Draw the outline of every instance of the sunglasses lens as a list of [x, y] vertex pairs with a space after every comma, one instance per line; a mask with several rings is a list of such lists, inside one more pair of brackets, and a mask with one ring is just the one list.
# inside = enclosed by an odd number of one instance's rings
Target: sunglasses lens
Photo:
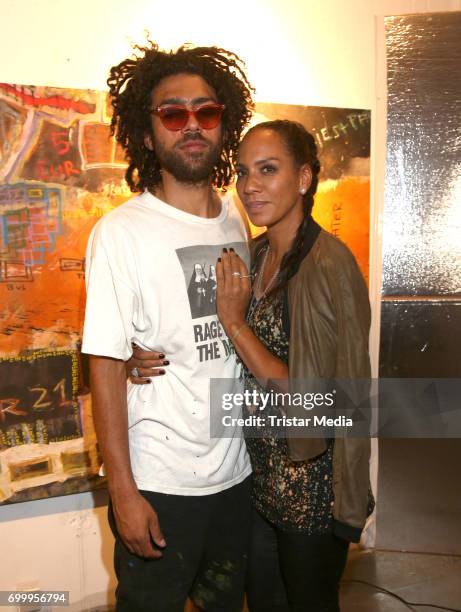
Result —
[[224, 106], [217, 104], [206, 104], [190, 112], [185, 106], [173, 106], [155, 109], [152, 112], [158, 116], [166, 129], [173, 131], [179, 131], [185, 127], [191, 114], [194, 115], [201, 128], [206, 129], [214, 129], [219, 123], [223, 112]]
[[186, 124], [188, 120], [188, 112], [186, 108], [171, 107], [169, 108], [165, 108], [160, 110], [160, 118], [164, 126], [168, 129], [174, 131], [178, 131], [182, 129]]
[[212, 129], [216, 127], [219, 123], [222, 115], [223, 110], [221, 106], [217, 105], [206, 105], [197, 109], [195, 113], [197, 120], [201, 127], [205, 129]]

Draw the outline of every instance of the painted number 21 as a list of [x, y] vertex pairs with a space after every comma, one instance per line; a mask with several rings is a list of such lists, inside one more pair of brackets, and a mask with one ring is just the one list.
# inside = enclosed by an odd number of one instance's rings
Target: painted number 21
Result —
[[[28, 389], [31, 391], [37, 392], [40, 394], [38, 398], [35, 402], [32, 407], [34, 410], [41, 411], [46, 410], [52, 405], [52, 401], [45, 401], [47, 398], [49, 390], [45, 387], [34, 387]], [[60, 403], [64, 403], [66, 401], [65, 382], [66, 384], [65, 377], [58, 382], [52, 390], [53, 393], [60, 393]]]

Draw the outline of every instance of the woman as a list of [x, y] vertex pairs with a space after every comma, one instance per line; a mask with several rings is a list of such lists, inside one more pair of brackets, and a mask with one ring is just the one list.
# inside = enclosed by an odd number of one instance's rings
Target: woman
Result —
[[[339, 240], [320, 229], [311, 216], [320, 167], [313, 137], [298, 122], [272, 121], [256, 125], [244, 137], [239, 150], [237, 190], [252, 223], [268, 230], [253, 243], [252, 272], [254, 280], [252, 291], [245, 265], [235, 253], [224, 251], [216, 266], [218, 315], [242, 362], [246, 389], [264, 392], [270, 380], [369, 378], [368, 338], [370, 317], [367, 289], [352, 254]], [[346, 561], [349, 541], [358, 541], [368, 512], [369, 466], [369, 441], [361, 439], [281, 438], [270, 434], [246, 440], [254, 471], [253, 485], [254, 519], [247, 588], [250, 612], [286, 610], [320, 612], [338, 612], [338, 586]]]

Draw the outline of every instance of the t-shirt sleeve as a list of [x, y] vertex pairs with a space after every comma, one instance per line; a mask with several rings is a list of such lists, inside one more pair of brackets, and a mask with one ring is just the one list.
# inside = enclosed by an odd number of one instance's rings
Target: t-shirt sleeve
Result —
[[103, 227], [98, 223], [93, 229], [88, 242], [86, 257], [86, 280], [87, 294], [83, 338], [82, 352], [124, 360], [129, 359], [132, 353], [131, 342], [134, 335], [134, 319], [138, 301], [134, 290], [118, 268], [117, 263], [119, 252], [115, 251], [112, 258], [110, 254], [114, 247], [109, 240]]

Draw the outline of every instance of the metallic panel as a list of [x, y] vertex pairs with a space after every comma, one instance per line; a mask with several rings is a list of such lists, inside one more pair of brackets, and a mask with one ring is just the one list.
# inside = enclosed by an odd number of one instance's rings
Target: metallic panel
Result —
[[386, 300], [382, 302], [381, 319], [380, 376], [395, 378], [399, 377], [412, 378], [461, 378], [461, 301], [408, 301]]
[[[461, 12], [421, 14], [385, 18], [388, 77], [388, 118], [387, 167], [383, 229], [383, 293], [381, 329], [380, 375], [387, 377], [461, 377], [461, 26]], [[379, 464], [376, 544], [378, 548], [452, 554], [461, 554], [461, 488], [458, 471], [461, 454], [461, 440], [413, 439], [380, 439], [379, 444]]]
[[385, 19], [388, 75], [388, 151], [383, 236], [383, 290], [385, 295], [461, 295], [461, 20], [461, 12], [427, 14], [389, 17]]

